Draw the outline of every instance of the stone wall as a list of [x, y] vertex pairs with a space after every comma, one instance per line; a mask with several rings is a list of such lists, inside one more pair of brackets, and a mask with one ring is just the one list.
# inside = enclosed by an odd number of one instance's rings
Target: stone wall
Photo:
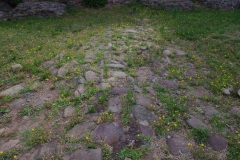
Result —
[[194, 5], [192, 1], [190, 0], [140, 0], [142, 4], [144, 4], [146, 6], [152, 7], [158, 9], [165, 9], [170, 10], [177, 9], [181, 11], [186, 10], [190, 10], [194, 8]]
[[43, 17], [50, 16], [61, 16], [64, 12], [66, 8], [66, 5], [61, 3], [53, 2], [25, 2], [20, 4], [9, 13], [9, 16], [13, 18], [20, 17], [37, 16]]
[[238, 8], [240, 8], [240, 0], [199, 0], [199, 2], [203, 5], [207, 7], [218, 9], [225, 10], [230, 10]]
[[[107, 5], [107, 6], [111, 6], [116, 5], [123, 4], [131, 2], [135, 2], [137, 0], [108, 0]], [[82, 0], [70, 0], [66, 3], [74, 6], [81, 6], [82, 2]]]

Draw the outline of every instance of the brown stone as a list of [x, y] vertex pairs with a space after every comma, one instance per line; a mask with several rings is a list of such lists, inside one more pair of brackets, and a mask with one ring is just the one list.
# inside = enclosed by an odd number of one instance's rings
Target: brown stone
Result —
[[81, 160], [79, 159], [86, 160], [103, 160], [103, 157], [101, 148], [96, 148], [98, 149], [88, 149], [90, 150], [79, 149], [74, 151], [69, 155], [65, 155], [63, 158], [63, 160]]
[[168, 89], [178, 89], [179, 85], [177, 81], [173, 80], [163, 80], [162, 83], [162, 85]]
[[85, 74], [85, 78], [88, 83], [88, 81], [92, 82], [96, 82], [98, 79], [98, 78], [95, 72], [91, 71], [87, 71]]
[[121, 110], [121, 105], [120, 98], [118, 97], [111, 97], [110, 99], [109, 97], [108, 104], [108, 110], [112, 111], [113, 112], [120, 112]]
[[209, 138], [209, 142], [210, 146], [214, 149], [213, 150], [217, 151], [224, 150], [227, 146], [227, 142], [225, 138], [220, 135], [216, 134], [212, 134]]
[[167, 139], [167, 143], [169, 150], [169, 151], [172, 155], [176, 156], [187, 153], [190, 151], [190, 147], [188, 145], [188, 141], [180, 138], [169, 138], [171, 139]]
[[195, 69], [191, 69], [187, 71], [186, 74], [186, 75], [191, 77], [195, 77], [197, 73], [196, 73]]
[[139, 124], [139, 129], [140, 127], [141, 133], [142, 135], [147, 136], [153, 137], [154, 133], [153, 130], [146, 126]]
[[207, 91], [204, 87], [200, 86], [201, 87], [197, 87], [195, 91], [193, 93], [194, 96], [198, 98], [200, 97], [209, 96], [209, 94], [208, 89]]
[[111, 94], [114, 95], [124, 94], [128, 92], [128, 88], [123, 88], [115, 87], [109, 90], [110, 95]]
[[152, 104], [152, 101], [150, 99], [143, 95], [137, 95], [136, 98], [137, 104], [140, 105], [147, 107], [148, 106]]
[[60, 145], [61, 144], [59, 144], [56, 142], [49, 142], [51, 143], [47, 143], [42, 146], [36, 150], [35, 151], [32, 155], [31, 159], [49, 159], [53, 157], [51, 156], [55, 156], [56, 157], [57, 155], [61, 155], [62, 151], [62, 149]]
[[186, 121], [187, 125], [191, 127], [196, 129], [197, 128], [203, 128], [208, 129], [208, 126], [204, 124], [201, 120], [195, 117], [193, 117], [187, 120]]
[[115, 122], [111, 122], [113, 123], [103, 123], [96, 127], [94, 131], [93, 130], [92, 139], [93, 139], [99, 142], [99, 141], [103, 140], [106, 143], [110, 145], [114, 143], [119, 141], [120, 138], [124, 135], [124, 131], [121, 125]]
[[75, 139], [75, 138], [79, 139], [83, 138], [86, 134], [86, 133], [91, 132], [94, 128], [95, 124], [92, 122], [85, 122], [78, 124], [73, 127], [66, 135], [66, 138], [71, 138]]
[[0, 146], [0, 151], [5, 151], [10, 150], [15, 147], [16, 147], [19, 141], [18, 139], [16, 140], [9, 140], [9, 141], [5, 143]]

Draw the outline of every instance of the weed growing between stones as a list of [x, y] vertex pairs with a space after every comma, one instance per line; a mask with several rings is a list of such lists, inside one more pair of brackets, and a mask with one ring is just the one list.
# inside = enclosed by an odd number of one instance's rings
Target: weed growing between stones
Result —
[[47, 131], [43, 128], [38, 126], [39, 127], [37, 127], [24, 131], [21, 136], [21, 140], [23, 144], [31, 148], [40, 144], [42, 144], [49, 141], [50, 140], [51, 132], [52, 131]]
[[203, 144], [207, 141], [210, 135], [210, 133], [208, 129], [204, 128], [197, 128], [192, 130], [192, 134], [194, 138], [198, 143]]

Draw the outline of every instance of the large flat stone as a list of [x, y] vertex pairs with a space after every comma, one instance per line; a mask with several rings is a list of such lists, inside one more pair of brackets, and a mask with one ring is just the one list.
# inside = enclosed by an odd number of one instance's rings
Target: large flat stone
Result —
[[208, 92], [209, 91], [204, 88], [205, 87], [199, 86], [201, 87], [197, 87], [195, 91], [193, 93], [194, 96], [198, 98], [208, 96], [211, 94]]
[[9, 140], [9, 141], [5, 143], [0, 146], [0, 151], [5, 151], [10, 150], [15, 147], [16, 147], [19, 142], [18, 138], [17, 140]]
[[36, 151], [32, 154], [31, 159], [51, 159], [53, 155], [55, 158], [57, 155], [61, 155], [62, 151], [61, 145], [59, 143], [55, 142], [49, 142], [51, 143], [47, 143], [42, 146], [36, 150], [34, 150]]
[[110, 95], [111, 94], [114, 95], [124, 94], [128, 92], [128, 88], [123, 88], [115, 87], [109, 90]]
[[93, 139], [99, 142], [99, 141], [103, 140], [106, 143], [110, 145], [114, 143], [119, 141], [120, 138], [124, 135], [124, 131], [121, 125], [115, 122], [111, 123], [103, 123], [96, 127], [97, 128], [93, 131], [92, 138]]
[[70, 138], [79, 139], [83, 138], [86, 134], [86, 133], [90, 132], [94, 129], [95, 125], [93, 122], [85, 122], [78, 124], [73, 127], [66, 135], [66, 138]]
[[89, 81], [91, 82], [95, 82], [99, 79], [98, 78], [95, 72], [91, 71], [87, 71], [85, 74], [85, 78], [88, 83]]
[[107, 66], [111, 68], [117, 68], [121, 69], [125, 68], [125, 66], [120, 64], [108, 64], [105, 66]]
[[62, 67], [58, 70], [57, 75], [59, 77], [64, 77], [68, 72], [68, 70], [64, 67]]
[[175, 80], [163, 80], [162, 83], [162, 85], [168, 89], [178, 89], [179, 85], [177, 81]]
[[148, 110], [143, 106], [139, 105], [135, 105], [131, 106], [131, 111], [134, 116], [139, 124], [141, 124], [145, 126], [148, 126], [149, 124], [149, 122], [153, 121], [155, 118], [155, 116]]
[[169, 151], [172, 155], [177, 156], [179, 155], [188, 153], [190, 151], [190, 147], [188, 145], [188, 141], [180, 138], [169, 138], [171, 139], [167, 139], [167, 143], [169, 150]]
[[77, 88], [74, 93], [74, 96], [78, 97], [82, 95], [84, 93], [85, 89], [84, 85], [82, 84], [80, 84]]
[[186, 121], [187, 125], [191, 127], [196, 129], [197, 128], [203, 128], [207, 129], [210, 128], [199, 119], [195, 117], [193, 117], [187, 120]]
[[121, 105], [120, 98], [118, 97], [111, 97], [110, 99], [109, 97], [108, 104], [108, 110], [113, 111], [111, 112], [119, 113], [121, 110]]
[[152, 100], [143, 95], [136, 95], [136, 102], [138, 105], [142, 105], [142, 106], [146, 107], [152, 104]]
[[79, 149], [74, 151], [69, 155], [65, 155], [63, 158], [63, 160], [103, 160], [103, 157], [101, 148], [96, 148], [98, 149], [88, 149], [90, 150]]
[[21, 85], [19, 84], [17, 85], [16, 85], [12, 87], [7, 89], [7, 90], [0, 92], [0, 96], [12, 96], [16, 94], [20, 93], [21, 90], [25, 88]]
[[224, 150], [227, 146], [227, 140], [223, 137], [220, 135], [216, 134], [212, 134], [209, 138], [209, 143], [212, 148], [213, 148], [213, 150], [217, 151]]
[[110, 76], [117, 78], [126, 78], [127, 76], [128, 75], [124, 72], [120, 71], [111, 71], [110, 74]]
[[208, 117], [210, 118], [211, 117], [215, 115], [219, 115], [221, 113], [214, 108], [209, 106], [204, 109], [204, 114]]
[[71, 116], [76, 112], [76, 108], [71, 106], [67, 107], [64, 111], [63, 116], [65, 118], [67, 118]]

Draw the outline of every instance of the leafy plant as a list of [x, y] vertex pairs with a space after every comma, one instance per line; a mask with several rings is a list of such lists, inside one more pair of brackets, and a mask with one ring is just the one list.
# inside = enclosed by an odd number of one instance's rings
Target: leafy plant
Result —
[[88, 108], [88, 113], [96, 113], [97, 112], [96, 108], [92, 105], [91, 104]]
[[195, 140], [199, 143], [205, 143], [208, 139], [210, 135], [210, 133], [208, 129], [204, 128], [197, 128], [192, 130], [192, 134]]

